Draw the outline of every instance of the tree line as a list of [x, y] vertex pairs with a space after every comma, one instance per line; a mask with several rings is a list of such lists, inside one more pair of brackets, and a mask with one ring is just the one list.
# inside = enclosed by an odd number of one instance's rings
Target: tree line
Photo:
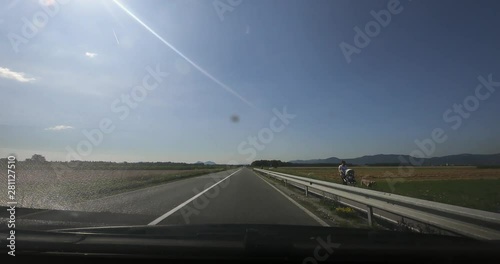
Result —
[[[100, 161], [81, 161], [77, 160], [67, 161], [47, 161], [43, 155], [35, 154], [23, 161], [17, 161], [17, 168], [30, 169], [41, 169], [48, 168], [53, 165], [57, 167], [66, 167], [77, 170], [182, 170], [205, 169], [215, 169], [229, 167], [226, 165], [206, 165], [202, 163], [167, 162], [122, 162]], [[7, 159], [0, 159], [0, 167], [7, 167]]]
[[257, 160], [253, 162], [252, 161], [251, 166], [258, 167], [276, 167], [274, 168], [281, 167], [286, 167], [294, 165], [292, 164], [294, 163], [284, 162], [280, 160]]
[[[251, 166], [256, 167], [271, 167], [275, 168], [280, 167], [334, 167], [340, 165], [337, 163], [296, 163], [284, 162], [280, 160], [257, 160], [253, 162], [252, 161]], [[353, 167], [358, 166], [353, 164], [347, 163], [348, 168], [349, 167]]]

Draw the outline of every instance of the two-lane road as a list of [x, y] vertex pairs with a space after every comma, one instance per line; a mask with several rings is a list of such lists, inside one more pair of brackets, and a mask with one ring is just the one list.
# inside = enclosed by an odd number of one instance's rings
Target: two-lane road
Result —
[[220, 223], [251, 224], [278, 224], [301, 225], [318, 225], [319, 223], [312, 217], [258, 176], [251, 169], [243, 168], [230, 177], [226, 187], [221, 183], [220, 193], [209, 191], [162, 221], [158, 224], [184, 224], [188, 222], [195, 224], [216, 224]]
[[[326, 225], [322, 221], [281, 193], [247, 167], [176, 181], [156, 186], [119, 194], [74, 205], [66, 210], [45, 210], [34, 213], [22, 213], [18, 215], [20, 229], [24, 221], [33, 224], [55, 221], [71, 226], [114, 225], [174, 225], [197, 224], [276, 224], [299, 225]], [[7, 215], [3, 212], [0, 217], [4, 219]]]

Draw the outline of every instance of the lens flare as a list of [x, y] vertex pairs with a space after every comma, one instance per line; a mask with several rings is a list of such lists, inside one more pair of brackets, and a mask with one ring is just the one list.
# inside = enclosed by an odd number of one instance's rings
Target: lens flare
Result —
[[213, 81], [228, 92], [249, 106], [255, 109], [255, 106], [231, 88], [216, 78], [178, 50], [178, 49], [168, 42], [147, 25], [139, 18], [135, 15], [117, 0], [112, 1], [137, 22], [141, 25], [163, 43], [184, 59], [200, 72]]

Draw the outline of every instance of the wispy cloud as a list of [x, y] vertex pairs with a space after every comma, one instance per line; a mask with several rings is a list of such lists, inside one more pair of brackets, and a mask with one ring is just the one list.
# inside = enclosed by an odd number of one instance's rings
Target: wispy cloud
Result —
[[14, 7], [18, 4], [20, 0], [12, 0], [8, 6], [7, 5], [7, 9], [10, 9]]
[[51, 6], [57, 3], [55, 3], [55, 0], [42, 0], [38, 2], [41, 3], [39, 4], [46, 6]]
[[0, 76], [1, 78], [12, 79], [21, 82], [31, 82], [36, 80], [33, 78], [29, 78], [25, 77], [25, 73], [21, 72], [16, 72], [11, 70], [7, 68], [0, 67]]
[[86, 51], [85, 56], [86, 56], [90, 58], [93, 58], [97, 56], [98, 54], [97, 53], [87, 52]]
[[45, 130], [55, 131], [59, 131], [71, 129], [74, 129], [74, 127], [66, 125], [56, 125], [58, 126], [48, 127], [50, 128], [45, 128]]

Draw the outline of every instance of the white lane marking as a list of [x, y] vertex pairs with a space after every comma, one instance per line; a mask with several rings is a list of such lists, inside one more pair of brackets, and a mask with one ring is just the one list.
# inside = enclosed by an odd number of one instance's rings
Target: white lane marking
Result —
[[298, 203], [280, 190], [262, 178], [254, 172], [258, 178], [259, 178], [277, 191], [294, 204], [300, 209], [304, 211], [304, 212], [315, 220], [321, 225], [327, 227], [329, 227], [329, 225], [324, 221], [315, 215], [307, 209]]
[[147, 225], [156, 225], [162, 221], [166, 218], [174, 213], [203, 194], [219, 184], [233, 175], [239, 172], [242, 169], [239, 169], [211, 186], [203, 191], [194, 196], [171, 210], [161, 216], [150, 223]]

